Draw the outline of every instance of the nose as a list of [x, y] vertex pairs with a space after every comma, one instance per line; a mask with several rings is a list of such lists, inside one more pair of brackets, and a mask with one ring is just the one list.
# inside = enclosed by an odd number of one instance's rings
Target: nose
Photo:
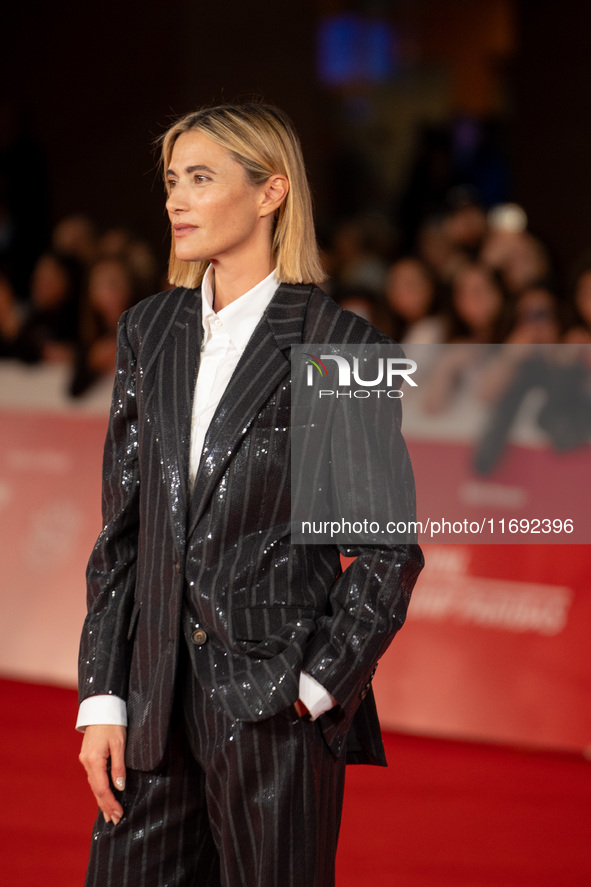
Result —
[[187, 197], [186, 190], [179, 181], [168, 194], [165, 205], [168, 213], [173, 213], [182, 211], [187, 209]]

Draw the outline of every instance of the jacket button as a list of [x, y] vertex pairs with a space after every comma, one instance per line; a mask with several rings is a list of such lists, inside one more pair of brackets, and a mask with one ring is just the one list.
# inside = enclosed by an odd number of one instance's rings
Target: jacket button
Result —
[[208, 635], [206, 631], [201, 628], [197, 628], [192, 632], [191, 636], [191, 640], [193, 644], [197, 646], [201, 646], [205, 644], [208, 640]]

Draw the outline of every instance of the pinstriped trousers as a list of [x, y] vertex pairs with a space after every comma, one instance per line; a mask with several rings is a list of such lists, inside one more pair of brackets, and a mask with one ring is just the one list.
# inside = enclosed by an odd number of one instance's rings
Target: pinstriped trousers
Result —
[[186, 660], [181, 666], [185, 684], [175, 703], [175, 717], [165, 760], [157, 773], [128, 772], [125, 791], [118, 794], [125, 812], [119, 825], [105, 824], [100, 812], [93, 831], [86, 887], [334, 887], [334, 869], [344, 787], [345, 759], [335, 759], [326, 744], [318, 724], [298, 717], [293, 707], [263, 722], [234, 722], [207, 699]]

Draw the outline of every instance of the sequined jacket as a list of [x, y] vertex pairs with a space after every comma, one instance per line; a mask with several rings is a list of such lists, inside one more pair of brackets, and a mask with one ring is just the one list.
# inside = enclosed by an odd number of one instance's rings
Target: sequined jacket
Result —
[[[347, 547], [290, 544], [289, 426], [290, 422], [290, 345], [306, 342], [379, 342], [385, 339], [369, 323], [339, 308], [315, 286], [281, 285], [256, 329], [223, 396], [209, 428], [193, 492], [188, 487], [190, 421], [202, 332], [199, 291], [179, 288], [147, 299], [124, 314], [119, 325], [118, 364], [103, 463], [103, 529], [92, 553], [87, 570], [88, 608], [80, 646], [79, 698], [110, 692], [126, 700], [128, 712], [127, 764], [137, 769], [152, 770], [162, 759], [168, 733], [181, 637], [185, 634], [195, 672], [210, 698], [234, 719], [264, 720], [297, 700], [299, 673], [303, 667], [337, 699], [339, 705], [319, 719], [329, 745], [337, 755], [346, 741], [349, 762], [386, 763], [370, 683], [377, 662], [404, 621], [411, 591], [423, 563], [419, 547], [412, 545]], [[409, 461], [400, 466], [400, 483], [415, 495]], [[358, 556], [342, 573], [339, 554]], [[207, 640], [198, 645], [189, 641], [197, 627]], [[391, 433], [400, 436], [399, 408]]]

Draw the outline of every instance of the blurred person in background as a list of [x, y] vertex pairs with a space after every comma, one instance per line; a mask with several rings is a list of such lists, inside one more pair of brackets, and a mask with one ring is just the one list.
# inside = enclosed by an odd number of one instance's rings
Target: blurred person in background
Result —
[[148, 244], [134, 235], [132, 231], [124, 227], [113, 227], [104, 232], [97, 242], [97, 256], [102, 259], [111, 259], [123, 261], [132, 271], [135, 279], [139, 297], [142, 298], [152, 293], [154, 287], [158, 281], [158, 271], [153, 252]]
[[12, 286], [8, 276], [0, 270], [0, 357], [9, 357], [13, 355], [13, 346], [21, 325], [21, 318], [18, 303]]
[[332, 235], [330, 246], [325, 255], [327, 264], [326, 269], [331, 279], [331, 286], [359, 286], [372, 291], [379, 296], [383, 296], [387, 265], [386, 257], [391, 249], [392, 233], [386, 220], [380, 216], [372, 215], [346, 220], [338, 224]]
[[545, 280], [550, 272], [550, 260], [546, 249], [540, 240], [528, 233], [524, 233], [515, 237], [512, 244], [499, 268], [507, 287], [512, 294], [517, 295], [525, 290]]
[[446, 333], [444, 341], [451, 343], [472, 343], [476, 344], [497, 343], [504, 341], [511, 327], [511, 304], [501, 279], [492, 270], [482, 263], [471, 263], [465, 265], [456, 275], [452, 283], [449, 307], [446, 320]]
[[89, 271], [87, 286], [80, 312], [80, 328], [74, 373], [70, 388], [71, 396], [80, 396], [96, 381], [102, 377], [114, 375], [116, 365], [117, 327], [120, 316], [137, 301], [136, 288], [132, 271], [124, 261], [114, 258], [98, 260]]
[[559, 302], [553, 292], [543, 287], [534, 287], [521, 293], [515, 304], [515, 324], [507, 340], [510, 347], [493, 356], [479, 382], [478, 396], [492, 407], [489, 422], [476, 451], [474, 465], [477, 472], [484, 475], [493, 471], [504, 451], [525, 399], [534, 389], [537, 394], [530, 417], [545, 434], [549, 442], [557, 451], [564, 452], [588, 443], [591, 436], [591, 409], [590, 364], [585, 349], [574, 347], [565, 349], [559, 341], [588, 345], [591, 338], [572, 329], [562, 336], [563, 326]]
[[13, 356], [29, 363], [44, 362], [73, 362], [78, 333], [79, 310], [82, 270], [77, 260], [52, 252], [46, 252], [37, 261], [32, 273], [26, 311], [23, 322], [13, 343]]
[[542, 242], [527, 231], [527, 217], [523, 209], [515, 204], [505, 204], [494, 208], [489, 214], [489, 230], [484, 240], [479, 259], [500, 274], [509, 292], [516, 296], [524, 290], [546, 280], [551, 270], [550, 259], [547, 251]]
[[386, 301], [391, 315], [391, 326], [390, 335], [396, 341], [404, 343], [425, 343], [440, 342], [445, 331], [443, 321], [436, 313], [436, 282], [428, 267], [417, 258], [407, 257], [398, 260], [388, 270], [385, 287]]
[[513, 325], [506, 339], [507, 344], [552, 344], [560, 341], [563, 330], [562, 312], [559, 300], [551, 289], [541, 286], [533, 286], [522, 291], [515, 299], [513, 310]]
[[591, 344], [591, 264], [580, 271], [575, 282], [573, 302], [571, 309], [570, 323], [564, 337], [565, 343], [578, 344]]
[[466, 261], [466, 256], [458, 246], [452, 240], [448, 224], [448, 211], [442, 211], [427, 216], [422, 222], [417, 233], [416, 249], [417, 257], [426, 264], [438, 281], [444, 285], [449, 284], [459, 269]]
[[134, 238], [128, 248], [125, 258], [126, 263], [129, 267], [132, 273], [136, 284], [138, 297], [142, 298], [154, 292], [154, 288], [158, 283], [158, 265], [153, 252], [149, 244], [142, 240]]
[[464, 186], [452, 189], [447, 198], [449, 209], [445, 217], [445, 228], [447, 236], [454, 250], [458, 250], [473, 261], [477, 258], [487, 231], [487, 220], [485, 212], [478, 203], [476, 196], [472, 189]]
[[[546, 372], [540, 373], [538, 366], [544, 367], [547, 360], [551, 360], [549, 351], [534, 347], [556, 344], [561, 340], [563, 325], [561, 306], [556, 294], [548, 288], [539, 286], [526, 289], [514, 300], [514, 323], [504, 343], [510, 346], [519, 346], [500, 350], [493, 354], [488, 365], [479, 382], [477, 396], [489, 405], [499, 402], [515, 383], [519, 386], [526, 385], [514, 403], [516, 411], [525, 393], [542, 379], [546, 386]], [[533, 371], [528, 378], [523, 372], [529, 367]], [[505, 412], [503, 422], [509, 416]], [[485, 448], [492, 446], [489, 441]], [[560, 362], [560, 353], [556, 353]]]
[[98, 238], [96, 252], [98, 258], [125, 258], [133, 241], [133, 236], [131, 231], [127, 228], [123, 226], [114, 226], [103, 232]]
[[390, 320], [388, 313], [382, 301], [377, 298], [374, 291], [360, 286], [338, 286], [331, 291], [331, 296], [342, 309], [349, 311], [366, 320], [388, 335], [391, 327]]
[[74, 258], [85, 268], [89, 267], [96, 258], [97, 250], [97, 236], [95, 226], [91, 219], [83, 214], [64, 217], [54, 228], [52, 234], [52, 241], [53, 249], [60, 254]]
[[425, 412], [438, 413], [448, 408], [456, 394], [463, 389], [466, 383], [470, 383], [474, 376], [488, 360], [490, 349], [485, 347], [474, 348], [465, 346], [486, 346], [504, 341], [511, 328], [509, 299], [500, 279], [491, 269], [480, 263], [468, 263], [457, 273], [452, 285], [448, 309], [444, 316], [445, 328], [444, 342], [455, 347], [446, 348], [437, 359], [424, 386], [422, 401]]

